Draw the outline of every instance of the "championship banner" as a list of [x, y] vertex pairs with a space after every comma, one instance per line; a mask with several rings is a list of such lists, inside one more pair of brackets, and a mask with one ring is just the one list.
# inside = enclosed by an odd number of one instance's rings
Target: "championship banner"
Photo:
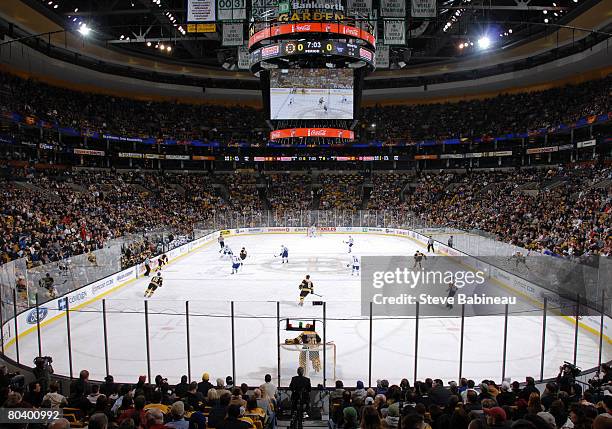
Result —
[[219, 20], [241, 20], [246, 19], [246, 0], [217, 0], [217, 14]]
[[241, 46], [239, 47], [238, 48], [238, 67], [239, 69], [248, 70], [250, 66], [249, 57], [249, 50], [247, 46]]
[[257, 22], [262, 21], [270, 21], [276, 18], [278, 14], [278, 10], [279, 0], [252, 0], [251, 9], [251, 21]]
[[411, 0], [411, 16], [419, 18], [436, 17], [436, 0]]
[[370, 17], [372, 14], [372, 0], [347, 0], [347, 15], [351, 16]]
[[384, 20], [384, 44], [389, 45], [406, 45], [406, 40], [405, 21], [397, 20]]
[[375, 54], [375, 62], [376, 68], [390, 68], [389, 51], [389, 46], [383, 45], [378, 45]]
[[394, 17], [405, 18], [406, 14], [405, 0], [381, 0], [380, 9], [380, 13], [381, 17]]
[[187, 22], [212, 22], [216, 21], [216, 16], [215, 5], [212, 0], [188, 0], [187, 7]]
[[242, 23], [224, 23], [222, 26], [222, 46], [242, 46], [244, 42], [243, 37], [244, 32]]

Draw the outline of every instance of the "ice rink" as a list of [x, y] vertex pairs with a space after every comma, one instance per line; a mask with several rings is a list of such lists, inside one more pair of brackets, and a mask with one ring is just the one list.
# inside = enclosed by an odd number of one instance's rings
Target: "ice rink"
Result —
[[[188, 371], [186, 301], [189, 301], [189, 330], [192, 379], [199, 380], [205, 370], [213, 378], [230, 376], [234, 360], [237, 383], [260, 384], [265, 374], [270, 373], [275, 381], [279, 365], [282, 385], [287, 385], [298, 365], [299, 352], [281, 348], [279, 363], [277, 353], [277, 331], [282, 342], [299, 334], [284, 330], [284, 319], [317, 319], [317, 332], [322, 336], [323, 306], [313, 304], [313, 297], [309, 297], [304, 307], [297, 307], [298, 285], [306, 273], [311, 275], [317, 292], [326, 302], [326, 341], [335, 343], [335, 362], [331, 345], [325, 357], [326, 385], [333, 385], [334, 377], [352, 386], [358, 379], [368, 382], [370, 320], [360, 315], [360, 281], [347, 267], [349, 256], [344, 242], [349, 234], [327, 234], [312, 239], [301, 234], [235, 235], [226, 239], [236, 253], [244, 245], [250, 254], [241, 272], [232, 276], [230, 262], [221, 259], [217, 242], [210, 242], [200, 249], [176, 260], [163, 270], [164, 284], [148, 302], [151, 374], [164, 374], [174, 384]], [[143, 277], [106, 296], [109, 372], [120, 382], [136, 382], [139, 375], [147, 374], [146, 325], [143, 294], [149, 279]], [[412, 318], [374, 318], [372, 325], [372, 380], [385, 378], [397, 384], [404, 377], [414, 381], [416, 321]], [[457, 380], [459, 369], [461, 320], [457, 318], [421, 318], [419, 324], [417, 376]], [[504, 321], [502, 316], [466, 317], [462, 375], [479, 381], [488, 378], [501, 381]], [[101, 380], [106, 375], [102, 299], [70, 315], [73, 370], [89, 369], [92, 379]], [[509, 316], [506, 376], [523, 382], [526, 375], [539, 377], [541, 349], [542, 318], [535, 315], [539, 310], [526, 302], [522, 306], [533, 313]], [[573, 358], [574, 328], [566, 319], [550, 315], [546, 323], [545, 377], [556, 376], [560, 363]], [[360, 255], [412, 255], [417, 248], [424, 250], [418, 243], [407, 238], [364, 234], [355, 236], [354, 254]], [[56, 373], [69, 374], [66, 318], [61, 318], [42, 329], [42, 354], [53, 356]], [[597, 365], [599, 337], [580, 329], [577, 364], [585, 369]], [[38, 354], [37, 335], [35, 331], [20, 339], [21, 362], [29, 363]], [[289, 264], [282, 264], [278, 255], [282, 243], [289, 248]], [[235, 353], [232, 357], [232, 339], [231, 300], [234, 313]], [[322, 383], [322, 374], [310, 371], [313, 384]], [[611, 357], [607, 342], [604, 346], [604, 361]], [[282, 326], [277, 330], [277, 300]], [[13, 346], [7, 354], [16, 355]]]
[[[317, 93], [313, 93], [301, 94], [299, 88], [297, 94], [290, 94], [290, 88], [271, 88], [270, 92], [271, 104], [271, 119], [353, 119], [353, 94], [351, 90], [341, 89], [331, 89], [326, 91], [325, 94]], [[323, 97], [324, 103], [320, 105], [319, 101]], [[324, 110], [323, 104], [327, 105], [327, 111]]]

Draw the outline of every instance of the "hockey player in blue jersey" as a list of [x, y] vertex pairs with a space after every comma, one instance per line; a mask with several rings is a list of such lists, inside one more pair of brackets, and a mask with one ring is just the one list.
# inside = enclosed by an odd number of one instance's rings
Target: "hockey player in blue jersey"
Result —
[[347, 241], [344, 241], [344, 243], [348, 245], [348, 253], [350, 253], [352, 252], [352, 248], [354, 244], [354, 240], [350, 234]]
[[281, 251], [279, 255], [282, 259], [282, 263], [288, 263], [288, 249], [285, 245], [281, 245]]
[[240, 257], [236, 255], [232, 255], [231, 257], [232, 265], [232, 273], [230, 274], [234, 274], [238, 272], [238, 270], [242, 265], [242, 263]]

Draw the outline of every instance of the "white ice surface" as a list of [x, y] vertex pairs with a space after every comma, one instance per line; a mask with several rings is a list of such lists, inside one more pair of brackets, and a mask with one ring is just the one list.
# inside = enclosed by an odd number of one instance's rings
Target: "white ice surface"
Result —
[[[369, 319], [360, 315], [360, 280], [350, 275], [347, 247], [343, 242], [348, 235], [328, 234], [313, 239], [304, 235], [271, 234], [229, 237], [228, 241], [235, 252], [245, 245], [250, 255], [240, 273], [232, 275], [229, 261], [220, 259], [216, 241], [172, 263], [164, 271], [164, 286], [148, 301], [151, 375], [163, 374], [174, 384], [187, 370], [185, 301], [189, 300], [192, 378], [198, 381], [205, 370], [215, 378], [232, 374], [230, 301], [234, 300], [235, 364], [238, 383], [260, 384], [265, 374], [277, 375], [277, 300], [281, 318], [322, 319], [323, 306], [312, 306], [313, 297], [308, 297], [305, 307], [297, 307], [298, 284], [306, 273], [311, 275], [317, 291], [327, 303], [326, 340], [336, 344], [335, 376], [352, 386], [357, 379], [368, 383], [369, 341]], [[138, 376], [147, 373], [146, 337], [143, 293], [149, 280], [143, 277], [106, 297], [109, 369], [118, 381], [135, 382]], [[373, 323], [372, 348], [372, 381], [384, 378], [396, 383], [405, 377], [412, 381], [414, 376], [415, 324], [413, 319], [375, 319]], [[460, 318], [432, 318], [419, 320], [418, 378], [437, 377], [446, 380], [457, 379], [459, 371]], [[466, 319], [462, 375], [479, 380], [488, 378], [500, 380], [502, 372], [503, 316], [481, 316]], [[106, 375], [101, 300], [70, 314], [73, 372], [88, 368], [92, 379], [101, 379]], [[509, 317], [506, 376], [522, 381], [526, 375], [540, 376], [542, 317], [522, 315]], [[549, 316], [547, 320], [545, 366], [545, 376], [555, 376], [560, 363], [573, 358], [574, 329], [572, 325], [560, 317]], [[355, 238], [354, 254], [360, 255], [412, 255], [419, 244], [406, 238], [358, 234]], [[61, 318], [42, 329], [42, 353], [53, 357], [56, 373], [69, 374], [66, 318]], [[584, 368], [595, 367], [598, 357], [598, 337], [581, 329], [579, 333], [578, 364]], [[281, 385], [287, 385], [298, 364], [298, 353], [283, 350], [280, 357]], [[30, 362], [38, 353], [37, 336], [35, 331], [20, 340], [21, 362]], [[327, 353], [326, 360], [327, 385], [333, 385], [333, 358]], [[283, 264], [277, 255], [282, 243], [289, 248], [289, 264]], [[283, 321], [279, 339], [296, 337], [298, 332], [285, 332]], [[322, 382], [322, 374], [310, 373], [314, 384]], [[611, 357], [609, 346], [604, 342], [604, 361]], [[14, 346], [7, 354], [14, 357]], [[316, 330], [322, 335], [321, 325]]]
[[[353, 95], [351, 90], [341, 89], [332, 89], [326, 94], [304, 94], [298, 93], [294, 94], [290, 94], [290, 88], [272, 88], [270, 97], [271, 105], [271, 119], [353, 119]], [[326, 113], [319, 101], [323, 97], [328, 108]], [[342, 102], [344, 97], [348, 101]], [[291, 98], [294, 101], [290, 104]]]

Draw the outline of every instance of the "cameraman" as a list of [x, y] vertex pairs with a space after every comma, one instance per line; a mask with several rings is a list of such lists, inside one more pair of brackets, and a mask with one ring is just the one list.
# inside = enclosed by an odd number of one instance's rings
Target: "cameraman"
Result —
[[579, 374], [580, 370], [573, 365], [566, 362], [564, 365], [560, 366], [560, 371], [557, 377], [557, 382], [559, 390], [570, 394], [572, 393], [572, 389], [575, 384], [575, 377]]
[[33, 374], [36, 379], [36, 381], [40, 386], [43, 394], [47, 394], [50, 381], [50, 377], [54, 372], [52, 365], [51, 365], [53, 361], [51, 357], [47, 356], [41, 357], [40, 356], [34, 359], [34, 363]]

